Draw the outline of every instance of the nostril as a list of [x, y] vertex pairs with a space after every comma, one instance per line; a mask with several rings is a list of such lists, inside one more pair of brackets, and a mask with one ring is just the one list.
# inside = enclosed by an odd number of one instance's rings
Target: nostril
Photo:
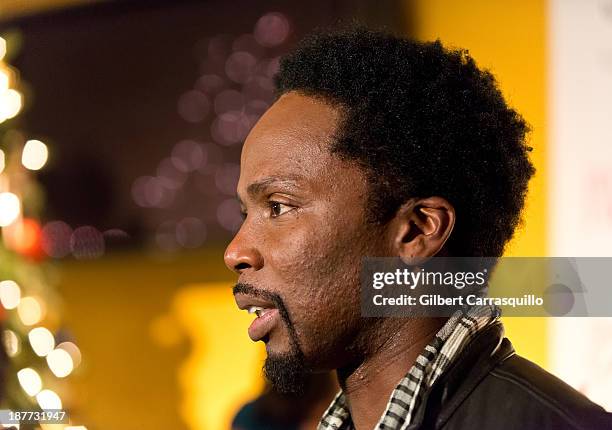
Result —
[[252, 267], [247, 263], [241, 262], [243, 263], [240, 263], [235, 266], [235, 270], [239, 271], [242, 270]]

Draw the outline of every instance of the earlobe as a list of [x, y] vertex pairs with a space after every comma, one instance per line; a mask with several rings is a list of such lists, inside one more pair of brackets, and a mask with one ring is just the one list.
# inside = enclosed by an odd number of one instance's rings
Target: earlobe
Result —
[[412, 264], [416, 261], [433, 256], [439, 253], [453, 230], [455, 219], [455, 209], [446, 199], [439, 197], [430, 197], [428, 198], [409, 201], [399, 209], [396, 218], [397, 226], [395, 242], [398, 255], [403, 260]]

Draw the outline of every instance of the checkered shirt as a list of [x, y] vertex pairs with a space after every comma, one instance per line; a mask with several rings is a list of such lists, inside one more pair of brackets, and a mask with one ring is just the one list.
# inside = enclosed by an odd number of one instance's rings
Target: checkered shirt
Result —
[[[419, 404], [424, 391], [433, 385], [440, 376], [460, 353], [464, 346], [474, 338], [477, 332], [497, 320], [500, 315], [498, 308], [489, 306], [478, 306], [465, 311], [457, 311], [438, 332], [433, 339], [419, 356], [407, 375], [401, 380], [393, 392], [380, 419], [374, 428], [376, 430], [402, 430], [407, 428], [411, 421], [414, 412]], [[354, 430], [345, 394], [340, 391], [324, 414], [316, 430]]]

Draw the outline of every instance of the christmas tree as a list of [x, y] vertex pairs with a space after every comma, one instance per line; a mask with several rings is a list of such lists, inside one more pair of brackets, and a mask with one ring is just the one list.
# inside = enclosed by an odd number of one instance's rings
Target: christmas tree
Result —
[[[0, 428], [84, 430], [84, 426], [73, 425], [68, 416], [60, 410], [69, 410], [69, 404], [65, 404], [69, 393], [66, 379], [80, 362], [80, 353], [77, 346], [67, 338], [62, 329], [59, 312], [60, 298], [53, 287], [54, 267], [47, 259], [53, 249], [52, 237], [46, 235], [41, 225], [45, 197], [35, 174], [47, 164], [49, 154], [47, 145], [16, 128], [14, 118], [22, 111], [23, 99], [18, 72], [6, 63], [19, 44], [18, 33], [0, 36], [0, 311], [1, 349], [0, 408], [5, 414], [0, 421]], [[23, 417], [20, 424], [9, 424], [7, 416], [19, 411], [35, 411], [39, 413]], [[36, 418], [50, 418], [47, 422]], [[56, 423], [63, 417], [64, 424]]]

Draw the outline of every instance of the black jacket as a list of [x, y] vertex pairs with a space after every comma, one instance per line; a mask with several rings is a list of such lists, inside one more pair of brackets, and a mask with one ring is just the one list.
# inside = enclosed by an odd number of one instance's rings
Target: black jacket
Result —
[[421, 406], [415, 413], [409, 429], [480, 430], [526, 430], [567, 429], [612, 430], [612, 415], [560, 380], [533, 363], [517, 355], [508, 339], [504, 338], [503, 325], [498, 322], [484, 329], [464, 349], [457, 360], [424, 395]]

